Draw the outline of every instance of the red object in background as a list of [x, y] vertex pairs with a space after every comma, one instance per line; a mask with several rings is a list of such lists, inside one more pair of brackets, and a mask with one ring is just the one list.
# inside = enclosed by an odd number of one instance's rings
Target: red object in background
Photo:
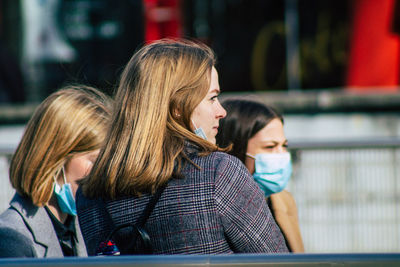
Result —
[[353, 28], [350, 45], [350, 53], [347, 83], [349, 90], [356, 91], [366, 91], [370, 87], [374, 87], [378, 86], [386, 91], [397, 91], [396, 87], [399, 83], [399, 53], [400, 47], [399, 36], [392, 31], [392, 23], [394, 14], [395, 0], [355, 0], [354, 5]]
[[144, 5], [145, 9], [145, 39], [146, 43], [159, 39], [168, 37], [173, 38], [181, 37], [181, 24], [180, 9], [179, 0], [143, 0]]

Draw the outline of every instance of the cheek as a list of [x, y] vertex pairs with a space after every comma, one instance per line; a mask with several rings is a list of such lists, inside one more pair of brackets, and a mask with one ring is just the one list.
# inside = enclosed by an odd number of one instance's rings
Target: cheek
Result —
[[91, 170], [92, 166], [93, 168], [93, 163], [90, 161], [89, 161], [86, 160], [82, 162], [81, 165], [80, 171], [82, 176], [81, 178], [89, 174]]
[[72, 181], [69, 182], [73, 183], [77, 181], [75, 180], [77, 180], [84, 177], [85, 176], [89, 173], [92, 167], [92, 162], [85, 160], [74, 160], [69, 166], [69, 172], [71, 175], [72, 176], [66, 178], [70, 178]]
[[212, 115], [211, 116], [212, 111], [212, 107], [209, 107], [205, 101], [203, 100], [195, 109], [192, 114], [191, 119], [193, 119], [197, 127], [203, 127], [208, 124], [211, 119]]

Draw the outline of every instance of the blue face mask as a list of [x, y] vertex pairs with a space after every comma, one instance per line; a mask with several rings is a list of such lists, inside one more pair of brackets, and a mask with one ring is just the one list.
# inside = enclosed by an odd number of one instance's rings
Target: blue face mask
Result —
[[56, 177], [54, 177], [55, 182], [54, 187], [54, 192], [56, 196], [58, 204], [62, 212], [75, 216], [77, 215], [75, 202], [71, 187], [71, 186], [66, 180], [64, 168], [63, 166], [62, 171], [62, 172], [64, 180], [64, 184], [61, 188], [56, 181]]
[[286, 186], [291, 176], [292, 172], [292, 166], [290, 153], [285, 152], [283, 153], [266, 153], [253, 155], [247, 154], [246, 155], [254, 159], [255, 159], [255, 171], [253, 175], [254, 178], [257, 183], [264, 192], [266, 197], [272, 194], [277, 193], [283, 190]]
[[197, 128], [193, 120], [192, 121], [192, 122], [195, 128], [194, 133], [198, 136], [206, 140], [207, 140], [206, 133], [205, 135], [204, 130], [200, 127], [201, 128]]

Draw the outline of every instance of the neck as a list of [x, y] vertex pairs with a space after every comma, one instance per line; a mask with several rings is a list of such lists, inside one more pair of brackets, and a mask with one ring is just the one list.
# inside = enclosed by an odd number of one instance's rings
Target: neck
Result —
[[51, 198], [47, 204], [47, 205], [49, 209], [52, 213], [60, 222], [64, 224], [68, 216], [68, 214], [62, 212], [58, 205], [57, 200], [54, 194], [53, 194]]

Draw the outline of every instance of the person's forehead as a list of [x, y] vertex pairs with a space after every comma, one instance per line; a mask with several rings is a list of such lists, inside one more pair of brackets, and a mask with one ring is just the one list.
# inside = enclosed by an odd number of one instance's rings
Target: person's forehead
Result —
[[276, 118], [275, 118], [257, 133], [255, 136], [258, 140], [267, 140], [265, 141], [272, 140], [273, 138], [280, 137], [285, 138], [283, 130], [283, 126], [280, 120]]

